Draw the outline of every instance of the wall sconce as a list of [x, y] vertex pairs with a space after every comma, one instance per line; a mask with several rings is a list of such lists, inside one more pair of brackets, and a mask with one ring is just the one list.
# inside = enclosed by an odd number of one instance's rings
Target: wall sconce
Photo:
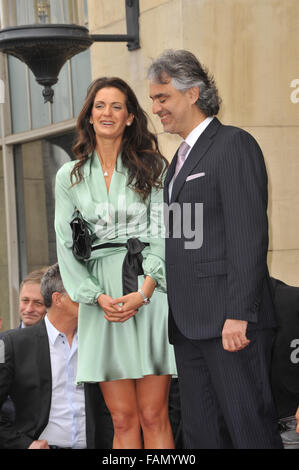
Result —
[[54, 91], [52, 87], [58, 80], [59, 73], [65, 62], [75, 55], [87, 49], [95, 42], [127, 42], [128, 51], [132, 51], [140, 48], [139, 35], [139, 0], [125, 0], [127, 33], [123, 35], [116, 34], [100, 35], [102, 34], [90, 35], [87, 28], [74, 24], [49, 24], [50, 20], [50, 3], [46, 0], [37, 0], [37, 10], [38, 24], [11, 27], [0, 30], [0, 49], [5, 53], [16, 57], [25, 63], [33, 73], [38, 83], [44, 87], [43, 91], [44, 103], [53, 102]]

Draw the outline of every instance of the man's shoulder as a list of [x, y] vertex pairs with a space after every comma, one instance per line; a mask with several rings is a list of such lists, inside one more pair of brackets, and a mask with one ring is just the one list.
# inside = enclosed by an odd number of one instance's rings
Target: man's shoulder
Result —
[[21, 329], [21, 321], [19, 325], [19, 326], [15, 328], [11, 328], [7, 330], [0, 332], [0, 339], [8, 334], [9, 334], [14, 331], [17, 330]]
[[244, 138], [255, 140], [255, 138], [246, 130], [240, 127], [229, 124], [226, 124], [220, 123], [219, 130], [218, 134], [223, 136], [225, 138], [232, 138], [239, 137], [239, 138], [246, 137]]
[[6, 340], [4, 339], [8, 337], [13, 341], [16, 341], [21, 340], [27, 338], [29, 339], [41, 334], [46, 333], [46, 329], [44, 320], [41, 320], [38, 324], [25, 328], [17, 328], [8, 330], [2, 333], [1, 332], [0, 339]]
[[261, 153], [260, 146], [258, 142], [255, 137], [246, 130], [240, 127], [219, 123], [221, 124], [218, 128], [216, 139], [217, 145], [218, 150], [225, 153], [226, 149], [237, 149], [235, 150], [244, 149], [251, 149], [256, 155]]

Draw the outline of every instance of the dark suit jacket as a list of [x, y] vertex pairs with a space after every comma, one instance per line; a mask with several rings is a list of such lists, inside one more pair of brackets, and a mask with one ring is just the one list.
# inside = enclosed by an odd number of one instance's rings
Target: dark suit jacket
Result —
[[[3, 404], [1, 408], [0, 406], [0, 412], [1, 418], [4, 418], [12, 422], [15, 420], [15, 412], [14, 405], [9, 395]], [[8, 331], [12, 331], [11, 330], [7, 330], [4, 332], [0, 333], [0, 340], [1, 340], [3, 335], [7, 333]], [[19, 328], [21, 328], [21, 321], [18, 327]]]
[[283, 418], [294, 415], [299, 405], [299, 287], [292, 286], [288, 285], [277, 279], [271, 278], [274, 291], [274, 302], [277, 315], [278, 327], [276, 337], [274, 342], [271, 367], [271, 381], [273, 396], [275, 401], [278, 417]]
[[[250, 321], [249, 328], [271, 328], [276, 325], [270, 288], [270, 281], [266, 261], [268, 245], [267, 200], [267, 176], [262, 152], [254, 138], [243, 130], [235, 127], [222, 125], [215, 117], [198, 139], [176, 179], [173, 186], [171, 201], [168, 200], [169, 184], [173, 176], [177, 159], [177, 153], [172, 161], [165, 179], [164, 198], [166, 203], [174, 204], [168, 222], [166, 214], [165, 221], [168, 234], [166, 238], [166, 265], [168, 298], [171, 312], [169, 325], [170, 339], [172, 343], [172, 318], [184, 336], [193, 339], [206, 339], [220, 336], [226, 318]], [[187, 225], [191, 224], [193, 231], [203, 229], [203, 242], [201, 247], [196, 249], [186, 249], [185, 244], [188, 239]], [[199, 225], [200, 220], [194, 203], [203, 203], [203, 225]], [[186, 181], [188, 175], [205, 174]], [[177, 237], [179, 226], [183, 236]], [[188, 222], [188, 203], [191, 215]], [[181, 208], [181, 215], [176, 209]]]
[[[15, 406], [15, 422], [11, 422], [0, 415], [0, 447], [7, 449], [27, 449], [33, 441], [37, 439], [48, 423], [51, 403], [52, 381], [49, 344], [47, 332], [44, 319], [36, 325], [29, 328], [12, 330], [3, 335], [2, 339], [5, 347], [5, 362], [0, 364], [0, 409], [9, 394]], [[87, 448], [104, 448], [108, 449], [112, 447], [113, 429], [110, 415], [106, 407], [101, 393], [98, 384], [85, 384], [86, 424]]]

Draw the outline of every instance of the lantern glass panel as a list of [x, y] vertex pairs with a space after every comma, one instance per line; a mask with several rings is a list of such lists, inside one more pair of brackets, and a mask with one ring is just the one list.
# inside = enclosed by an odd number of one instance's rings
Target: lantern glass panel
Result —
[[88, 26], [87, 11], [87, 0], [0, 0], [0, 28], [25, 25], [44, 24], [75, 24], [83, 26]]

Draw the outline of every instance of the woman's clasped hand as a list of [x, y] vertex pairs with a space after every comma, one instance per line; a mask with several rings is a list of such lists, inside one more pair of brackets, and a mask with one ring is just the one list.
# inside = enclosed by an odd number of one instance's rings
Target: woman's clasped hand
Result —
[[104, 316], [108, 321], [113, 322], [124, 322], [126, 321], [138, 312], [138, 310], [143, 304], [143, 300], [139, 292], [133, 292], [117, 299], [114, 299], [108, 295], [102, 294], [98, 297], [98, 302], [105, 314]]

